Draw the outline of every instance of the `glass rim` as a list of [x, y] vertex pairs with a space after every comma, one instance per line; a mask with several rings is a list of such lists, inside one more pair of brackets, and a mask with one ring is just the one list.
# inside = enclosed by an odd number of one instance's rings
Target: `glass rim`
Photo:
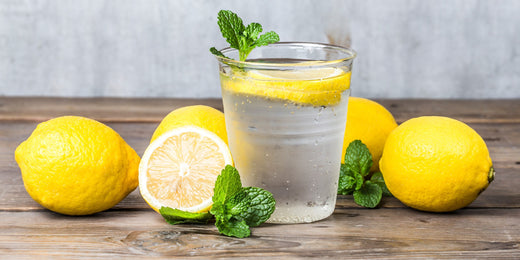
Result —
[[[324, 43], [310, 42], [276, 42], [278, 43], [273, 43], [266, 46], [262, 46], [257, 48], [265, 48], [271, 46], [304, 46], [318, 48], [326, 48], [336, 50], [349, 55], [344, 58], [327, 60], [314, 60], [290, 63], [275, 63], [265, 62], [245, 61], [241, 61], [216, 55], [214, 55], [219, 61], [225, 64], [240, 67], [264, 67], [262, 68], [271, 67], [305, 67], [324, 66], [328, 66], [339, 63], [354, 59], [358, 54], [350, 47], [345, 47], [336, 45]], [[227, 47], [220, 50], [223, 54], [234, 52], [238, 52], [238, 50], [230, 47]]]

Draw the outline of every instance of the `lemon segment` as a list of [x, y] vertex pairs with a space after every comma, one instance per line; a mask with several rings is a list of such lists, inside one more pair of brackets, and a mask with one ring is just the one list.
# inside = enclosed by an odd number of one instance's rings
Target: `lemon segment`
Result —
[[273, 99], [284, 100], [298, 104], [304, 105], [321, 106], [332, 106], [338, 104], [341, 99], [342, 93], [350, 88], [350, 83], [351, 71], [346, 71], [339, 68], [323, 68], [319, 69], [279, 70], [250, 70], [246, 72], [235, 70], [232, 77], [221, 72], [221, 85], [223, 89], [244, 95], [253, 95]]
[[164, 133], [154, 140], [148, 147], [143, 155], [139, 168], [139, 185], [141, 194], [144, 199], [156, 212], [163, 206], [190, 212], [204, 212], [209, 210], [212, 204], [213, 189], [217, 177], [225, 166], [233, 164], [230, 152], [225, 142], [217, 135], [205, 129], [195, 126], [183, 126]]

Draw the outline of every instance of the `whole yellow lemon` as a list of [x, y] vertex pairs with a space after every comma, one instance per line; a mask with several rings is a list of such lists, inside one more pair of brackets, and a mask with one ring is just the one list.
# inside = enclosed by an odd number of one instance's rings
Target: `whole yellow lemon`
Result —
[[216, 134], [218, 136], [227, 144], [227, 135], [224, 114], [220, 111], [211, 107], [203, 105], [195, 105], [193, 106], [188, 106], [179, 108], [169, 113], [161, 122], [153, 134], [151, 141], [152, 142], [165, 132], [184, 126], [198, 126]]
[[397, 127], [397, 123], [391, 113], [384, 107], [378, 103], [368, 99], [357, 97], [349, 97], [346, 127], [343, 144], [342, 164], [343, 163], [346, 149], [351, 142], [355, 140], [360, 140], [368, 147], [373, 159], [373, 163], [371, 171], [377, 171], [379, 167], [379, 163], [387, 137], [390, 133], [393, 130]]
[[21, 143], [15, 151], [15, 158], [21, 170], [24, 186], [31, 197], [42, 206], [50, 210], [67, 215], [88, 215], [109, 209], [118, 203], [138, 186], [138, 167], [140, 159], [136, 152], [113, 130], [104, 124], [88, 118], [73, 116], [63, 116], [39, 124], [27, 140]]
[[494, 171], [487, 147], [482, 138], [469, 126], [457, 120], [445, 117], [431, 116], [426, 116], [408, 120], [395, 129], [388, 137], [380, 163], [380, 168], [387, 186], [391, 193], [405, 205], [419, 210], [435, 212], [444, 212], [453, 211], [465, 207], [475, 200], [494, 178]]

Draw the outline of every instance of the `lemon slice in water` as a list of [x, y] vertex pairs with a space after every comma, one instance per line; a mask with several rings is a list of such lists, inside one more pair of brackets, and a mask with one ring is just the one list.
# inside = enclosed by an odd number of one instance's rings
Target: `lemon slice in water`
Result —
[[224, 74], [221, 75], [221, 83], [224, 90], [231, 91], [240, 94], [261, 96], [271, 99], [279, 99], [303, 105], [322, 106], [328, 106], [338, 104], [342, 97], [342, 93], [350, 88], [350, 82], [351, 72], [338, 68], [328, 68], [312, 69], [284, 70], [252, 70], [240, 73], [236, 73], [231, 77]]

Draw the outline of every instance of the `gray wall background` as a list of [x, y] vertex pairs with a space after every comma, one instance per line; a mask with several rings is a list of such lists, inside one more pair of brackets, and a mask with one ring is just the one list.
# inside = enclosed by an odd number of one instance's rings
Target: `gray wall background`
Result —
[[0, 0], [0, 96], [159, 97], [220, 97], [217, 63], [207, 49], [212, 46], [219, 48], [228, 46], [221, 36], [216, 22], [218, 9], [229, 9], [238, 13], [246, 23], [260, 22], [266, 31], [273, 30], [279, 33], [282, 41], [312, 41], [351, 45], [358, 53], [354, 68], [352, 82], [352, 95], [374, 98], [520, 98], [520, 1], [449, 0], [427, 1], [416, 0], [366, 1], [324, 0], [320, 1], [300, 0], [258, 0], [254, 1], [236, 0], [207, 1], [201, 0], [48, 0]]

